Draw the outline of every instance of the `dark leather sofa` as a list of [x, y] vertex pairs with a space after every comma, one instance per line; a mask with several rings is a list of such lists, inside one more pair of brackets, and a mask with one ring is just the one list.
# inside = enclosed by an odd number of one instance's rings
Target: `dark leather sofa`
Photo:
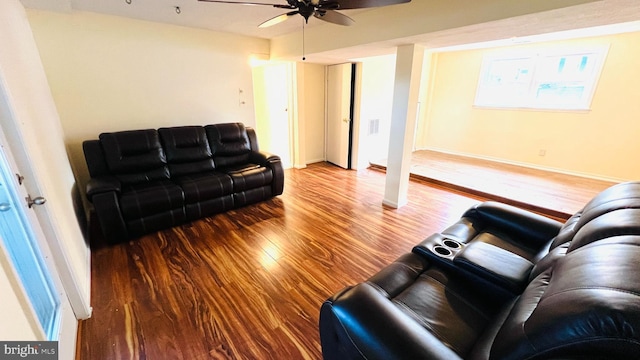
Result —
[[618, 184], [602, 192], [563, 224], [529, 212], [494, 202], [482, 203], [468, 210], [459, 221], [440, 233], [431, 235], [407, 253], [364, 282], [344, 289], [327, 300], [320, 309], [320, 332], [324, 359], [640, 359], [640, 181]]
[[91, 178], [87, 185], [86, 192], [88, 198], [93, 204], [105, 238], [112, 243], [119, 242], [148, 233], [260, 201], [282, 194], [284, 182], [283, 166], [278, 156], [259, 151], [255, 130], [240, 123], [227, 123], [202, 126], [187, 126], [127, 131], [99, 134], [99, 140], [90, 140], [83, 142], [83, 149]]

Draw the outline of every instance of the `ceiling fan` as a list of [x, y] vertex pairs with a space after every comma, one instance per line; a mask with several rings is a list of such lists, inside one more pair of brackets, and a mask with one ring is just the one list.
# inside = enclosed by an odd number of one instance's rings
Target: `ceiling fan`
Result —
[[411, 0], [286, 0], [286, 4], [274, 4], [238, 1], [202, 0], [197, 0], [205, 2], [234, 4], [247, 5], [256, 5], [269, 6], [277, 8], [293, 10], [268, 20], [258, 26], [263, 28], [275, 25], [284, 21], [298, 14], [302, 16], [306, 23], [311, 16], [328, 22], [340, 25], [349, 26], [353, 24], [355, 20], [335, 10], [342, 10], [370, 8], [411, 2]]

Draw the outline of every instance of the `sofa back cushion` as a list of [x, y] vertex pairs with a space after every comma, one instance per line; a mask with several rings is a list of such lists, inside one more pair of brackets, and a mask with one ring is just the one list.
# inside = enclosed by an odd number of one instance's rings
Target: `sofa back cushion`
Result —
[[158, 132], [165, 151], [168, 165], [172, 177], [177, 177], [190, 174], [213, 171], [215, 167], [212, 157], [212, 152], [204, 128], [200, 126], [186, 126], [182, 127], [160, 128]]
[[583, 356], [591, 358], [627, 358], [631, 354], [640, 354], [640, 272], [637, 267], [640, 256], [640, 236], [626, 235], [602, 239], [574, 250], [563, 257], [533, 280], [516, 303], [493, 342], [490, 359], [573, 358]]
[[209, 125], [205, 127], [206, 132], [213, 155], [215, 166], [219, 168], [226, 168], [233, 167], [237, 165], [247, 165], [250, 153], [252, 151], [248, 134], [242, 123], [227, 123], [221, 124]]
[[166, 163], [166, 159], [156, 130], [149, 129], [147, 130], [138, 130], [109, 133], [102, 133], [99, 137], [104, 153], [107, 165], [111, 173], [115, 176], [124, 184], [133, 184], [147, 181], [165, 179], [169, 179], [169, 173]]

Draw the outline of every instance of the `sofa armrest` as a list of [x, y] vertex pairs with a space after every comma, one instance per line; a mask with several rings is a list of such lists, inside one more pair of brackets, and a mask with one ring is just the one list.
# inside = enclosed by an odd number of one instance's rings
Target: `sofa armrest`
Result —
[[267, 152], [259, 151], [252, 151], [250, 155], [249, 161], [258, 164], [262, 166], [268, 167], [272, 170], [273, 174], [272, 191], [272, 195], [275, 196], [279, 195], [283, 193], [284, 185], [284, 171], [280, 157], [276, 155]]
[[538, 249], [549, 244], [549, 241], [555, 237], [559, 232], [562, 226], [560, 222], [532, 212], [528, 211], [509, 205], [491, 201], [487, 201], [479, 204], [471, 208], [464, 213], [462, 217], [470, 219], [476, 219], [485, 226], [489, 227], [493, 227], [510, 234], [514, 237], [522, 241], [525, 246]]
[[430, 332], [401, 310], [391, 301], [368, 283], [362, 283], [353, 287], [345, 289], [326, 301], [321, 307], [320, 318], [321, 345], [324, 359], [398, 359], [402, 358], [411, 359], [461, 359], [455, 352], [445, 345]]
[[94, 195], [98, 194], [112, 191], [118, 193], [121, 191], [121, 182], [116, 178], [112, 176], [104, 176], [102, 177], [94, 178], [90, 179], [86, 187], [86, 191], [87, 197], [91, 202]]
[[281, 161], [280, 157], [277, 155], [262, 151], [252, 151], [250, 154], [250, 162], [253, 162], [264, 166], [268, 166], [270, 163], [277, 162]]

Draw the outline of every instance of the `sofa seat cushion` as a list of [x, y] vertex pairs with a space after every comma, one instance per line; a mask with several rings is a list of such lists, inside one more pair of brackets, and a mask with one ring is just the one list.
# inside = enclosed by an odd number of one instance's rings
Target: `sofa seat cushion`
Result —
[[260, 187], [271, 184], [273, 180], [273, 173], [270, 168], [264, 167], [254, 164], [249, 163], [244, 165], [225, 169], [224, 172], [228, 174], [232, 178], [233, 184], [233, 192], [239, 192]]
[[184, 195], [182, 189], [177, 185], [169, 181], [154, 181], [156, 182], [143, 183], [127, 186], [122, 192], [120, 200], [120, 205], [123, 216], [125, 220], [136, 219], [183, 207], [184, 203]]
[[213, 172], [209, 172], [205, 173], [195, 174], [180, 177], [174, 180], [183, 190], [186, 204], [192, 204], [198, 202], [233, 194], [233, 186], [231, 178], [229, 175], [223, 173]]

